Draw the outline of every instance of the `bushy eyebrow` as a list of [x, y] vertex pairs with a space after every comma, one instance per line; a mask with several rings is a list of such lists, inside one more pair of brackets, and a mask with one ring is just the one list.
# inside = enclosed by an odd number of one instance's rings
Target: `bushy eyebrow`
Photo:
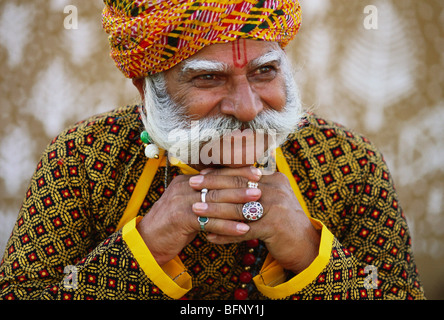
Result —
[[255, 69], [262, 66], [272, 63], [276, 63], [280, 66], [283, 58], [283, 52], [278, 50], [272, 50], [274, 51], [270, 51], [263, 55], [249, 62], [248, 65], [249, 69]]
[[[183, 62], [180, 72], [180, 77], [186, 76], [187, 73], [193, 73], [206, 72], [210, 73], [215, 72], [227, 72], [232, 68], [227, 64], [219, 61], [203, 59], [191, 59]], [[253, 60], [248, 63], [248, 68], [253, 69], [272, 63], [276, 63], [280, 65], [282, 61], [282, 56], [284, 53], [278, 50], [272, 50], [257, 58]]]
[[202, 59], [193, 59], [184, 62], [179, 75], [183, 76], [187, 73], [192, 72], [196, 73], [201, 72], [223, 72], [229, 70], [229, 66], [226, 64], [218, 61]]

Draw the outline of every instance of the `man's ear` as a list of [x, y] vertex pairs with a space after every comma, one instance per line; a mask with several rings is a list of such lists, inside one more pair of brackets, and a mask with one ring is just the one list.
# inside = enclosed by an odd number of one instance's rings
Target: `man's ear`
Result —
[[132, 81], [133, 85], [137, 88], [142, 99], [143, 102], [144, 100], [144, 89], [145, 83], [144, 78], [133, 78]]

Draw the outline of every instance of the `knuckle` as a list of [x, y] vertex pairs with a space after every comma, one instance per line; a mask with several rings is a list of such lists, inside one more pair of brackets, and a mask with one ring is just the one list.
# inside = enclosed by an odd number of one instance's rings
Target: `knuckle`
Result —
[[187, 183], [189, 179], [189, 176], [185, 175], [179, 175], [175, 177], [174, 177], [171, 182], [170, 185], [172, 184], [176, 184]]
[[276, 191], [276, 195], [275, 199], [279, 199], [279, 202], [277, 203], [281, 203], [281, 200], [286, 198], [288, 195], [286, 191], [287, 190], [285, 190], [281, 188], [276, 188], [275, 193]]
[[205, 226], [205, 230], [211, 232], [217, 232], [219, 227], [219, 225], [217, 219], [211, 218], [210, 218]]
[[235, 176], [234, 179], [234, 184], [236, 188], [245, 188], [247, 186], [247, 182], [248, 182], [246, 178], [239, 176]]
[[235, 229], [235, 225], [236, 224], [231, 221], [229, 221], [221, 219], [210, 219], [205, 229], [210, 232], [220, 235], [235, 235], [236, 233]]
[[280, 172], [276, 172], [274, 173], [275, 179], [276, 179], [281, 182], [286, 181], [287, 179], [287, 177], [285, 176], [286, 175]]
[[235, 208], [236, 215], [238, 216], [240, 220], [244, 220], [243, 211], [243, 206], [241, 203], [240, 205], [236, 205]]
[[272, 203], [270, 206], [270, 211], [281, 212], [285, 212], [287, 210], [286, 206], [281, 203], [283, 202], [275, 202], [277, 203]]
[[177, 177], [172, 180], [167, 189], [176, 189], [174, 190], [180, 189], [184, 189], [184, 188], [189, 186], [188, 181], [188, 179], [184, 179], [179, 177]]
[[209, 190], [206, 196], [206, 202], [208, 202], [217, 203], [219, 200], [219, 194], [217, 190]]
[[183, 202], [182, 195], [178, 193], [175, 193], [171, 195], [171, 199], [170, 202], [173, 203], [181, 203]]
[[179, 211], [173, 210], [175, 211], [170, 211], [167, 217], [167, 222], [169, 226], [173, 229], [175, 229], [179, 226], [177, 222], [179, 221], [183, 221], [182, 216], [183, 216], [181, 211]]

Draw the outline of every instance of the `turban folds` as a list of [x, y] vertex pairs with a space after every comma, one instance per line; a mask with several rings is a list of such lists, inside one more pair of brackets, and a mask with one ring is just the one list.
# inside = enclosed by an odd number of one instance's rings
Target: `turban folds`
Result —
[[289, 1], [274, 1], [270, 0], [254, 1], [243, 1], [233, 0], [229, 1], [151, 0], [104, 0], [105, 4], [102, 16], [102, 23], [105, 30], [109, 35], [109, 40], [111, 48], [111, 56], [120, 70], [129, 78], [138, 78], [164, 71], [170, 68], [191, 56], [204, 47], [212, 44], [229, 42], [240, 38], [270, 41], [278, 42], [283, 48], [295, 36], [300, 26], [301, 18], [301, 9], [297, 0]]

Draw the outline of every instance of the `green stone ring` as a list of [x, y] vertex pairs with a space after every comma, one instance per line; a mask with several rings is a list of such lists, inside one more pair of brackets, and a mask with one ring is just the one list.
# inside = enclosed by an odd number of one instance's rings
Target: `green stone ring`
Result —
[[198, 221], [200, 225], [201, 230], [204, 231], [205, 231], [205, 225], [209, 222], [209, 218], [207, 217], [198, 217]]

